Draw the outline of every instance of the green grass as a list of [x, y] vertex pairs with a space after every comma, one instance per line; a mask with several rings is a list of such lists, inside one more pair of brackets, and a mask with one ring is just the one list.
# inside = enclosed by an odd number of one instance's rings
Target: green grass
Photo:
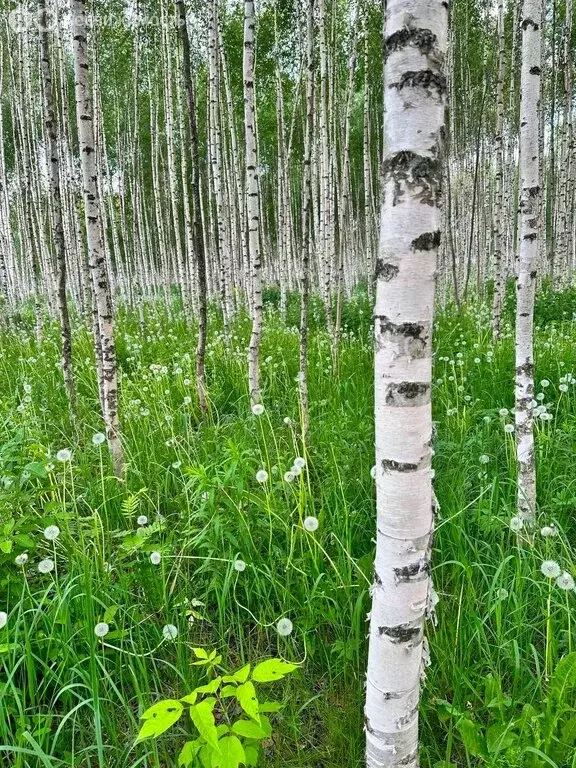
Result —
[[[232, 349], [227, 351], [217, 317], [213, 318], [207, 361], [211, 419], [199, 424], [194, 385], [194, 337], [178, 312], [146, 305], [143, 324], [126, 308], [119, 312], [117, 335], [122, 378], [121, 413], [128, 470], [125, 484], [112, 479], [106, 448], [91, 442], [100, 430], [90, 336], [77, 320], [75, 332], [75, 373], [79, 391], [79, 413], [74, 425], [70, 420], [58, 362], [58, 328], [48, 325], [40, 349], [34, 340], [32, 318], [23, 312], [18, 328], [0, 334], [0, 609], [10, 613], [0, 638], [0, 764], [13, 768], [73, 766], [77, 768], [171, 767], [184, 733], [133, 747], [140, 712], [162, 697], [184, 695], [200, 681], [192, 647], [217, 648], [231, 665], [277, 654], [302, 664], [301, 671], [275, 688], [285, 702], [266, 750], [266, 766], [352, 768], [363, 765], [363, 694], [374, 528], [371, 308], [363, 292], [346, 304], [338, 373], [334, 372], [319, 302], [313, 303], [310, 350], [311, 431], [306, 448], [299, 440], [297, 297], [290, 297], [287, 324], [280, 322], [275, 292], [268, 292], [262, 356], [265, 414], [252, 415], [247, 392], [246, 351], [249, 323], [244, 316], [235, 322]], [[537, 381], [550, 380], [543, 401], [554, 418], [537, 421], [539, 526], [555, 522], [560, 535], [550, 538], [509, 530], [515, 502], [513, 436], [503, 429], [513, 419], [498, 412], [513, 405], [513, 342], [509, 312], [501, 342], [492, 347], [488, 309], [474, 303], [459, 316], [449, 307], [439, 313], [435, 345], [435, 486], [441, 509], [435, 542], [434, 581], [439, 597], [437, 626], [428, 626], [431, 655], [422, 711], [422, 765], [550, 766], [527, 746], [538, 750], [560, 768], [572, 766], [526, 729], [519, 744], [485, 759], [466, 751], [458, 728], [464, 712], [479, 728], [518, 717], [527, 704], [539, 707], [548, 693], [548, 678], [558, 659], [575, 648], [571, 622], [576, 594], [561, 590], [540, 574], [541, 561], [550, 558], [572, 573], [576, 530], [576, 384], [560, 388], [562, 377], [576, 369], [576, 295], [540, 293], [537, 310]], [[306, 458], [306, 470], [290, 484], [282, 478], [298, 456]], [[500, 681], [506, 704], [487, 701], [487, 681]], [[276, 622], [288, 616], [295, 627], [289, 638], [277, 635]], [[112, 630], [102, 643], [94, 634], [94, 625], [106, 618]], [[36, 564], [47, 556], [57, 563], [54, 572], [40, 576]], [[180, 631], [175, 642], [163, 641], [162, 627], [174, 623]], [[62, 529], [56, 542], [45, 541], [42, 532], [50, 524]], [[311, 514], [319, 519], [319, 530], [310, 534], [301, 523]], [[73, 451], [70, 463], [55, 459], [60, 448]], [[30, 560], [19, 568], [13, 560], [25, 550]], [[270, 475], [264, 484], [255, 479], [261, 468]], [[137, 533], [140, 515], [149, 518], [144, 531]], [[161, 552], [160, 565], [150, 563], [151, 552]], [[233, 566], [240, 558], [248, 565], [243, 572]]]

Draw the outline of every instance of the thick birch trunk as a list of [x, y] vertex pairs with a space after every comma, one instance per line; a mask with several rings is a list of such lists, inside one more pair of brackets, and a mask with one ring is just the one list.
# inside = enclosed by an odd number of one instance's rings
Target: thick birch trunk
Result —
[[380, 247], [376, 270], [375, 339], [375, 385], [377, 528], [375, 571], [372, 593], [366, 699], [366, 763], [369, 768], [418, 767], [418, 712], [420, 685], [427, 659], [424, 623], [433, 592], [429, 575], [434, 503], [431, 469], [432, 414], [431, 409], [431, 353], [436, 264], [441, 222], [440, 208], [446, 80], [442, 70], [447, 48], [447, 7], [443, 0], [389, 0], [386, 27], [384, 197], [381, 213]]

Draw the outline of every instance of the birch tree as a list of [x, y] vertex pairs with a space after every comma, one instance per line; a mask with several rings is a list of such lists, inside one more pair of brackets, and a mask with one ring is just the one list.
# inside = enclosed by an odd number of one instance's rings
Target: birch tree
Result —
[[97, 314], [99, 341], [96, 353], [101, 355], [101, 378], [99, 382], [107, 438], [115, 474], [120, 478], [124, 474], [123, 452], [120, 435], [118, 408], [118, 383], [112, 299], [104, 247], [104, 223], [102, 218], [98, 182], [98, 171], [96, 163], [93, 107], [89, 79], [87, 25], [85, 0], [71, 0], [74, 72], [77, 128], [81, 163], [86, 232], [91, 282]]
[[375, 570], [372, 593], [366, 697], [366, 764], [371, 768], [418, 766], [418, 710], [420, 687], [427, 659], [424, 623], [433, 592], [429, 575], [434, 505], [431, 466], [432, 415], [431, 408], [431, 351], [436, 262], [440, 238], [440, 209], [446, 80], [442, 69], [447, 47], [447, 6], [442, 0], [388, 0], [385, 36], [385, 154], [383, 160], [383, 195], [380, 242], [376, 273], [375, 331], [375, 396], [377, 527]]
[[520, 120], [520, 202], [519, 206], [520, 220], [518, 263], [515, 356], [515, 422], [518, 469], [518, 514], [523, 520], [532, 521], [535, 515], [536, 495], [536, 484], [533, 421], [534, 373], [533, 328], [534, 303], [539, 245], [539, 198], [540, 194], [538, 129], [539, 125], [541, 63], [540, 29], [542, 9], [540, 0], [524, 0], [521, 23], [522, 46]]
[[252, 328], [248, 352], [249, 372], [249, 389], [252, 405], [260, 402], [259, 360], [260, 343], [262, 324], [262, 300], [260, 242], [260, 224], [259, 174], [256, 132], [256, 114], [254, 72], [254, 47], [255, 25], [254, 0], [244, 0], [244, 45], [243, 68], [244, 96], [245, 155], [246, 171], [246, 198], [248, 241], [248, 249], [251, 273]]

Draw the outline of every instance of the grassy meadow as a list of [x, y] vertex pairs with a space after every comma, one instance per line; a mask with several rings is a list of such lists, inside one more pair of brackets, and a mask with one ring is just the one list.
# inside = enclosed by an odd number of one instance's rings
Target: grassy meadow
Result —
[[[336, 365], [319, 304], [313, 303], [309, 357], [311, 424], [308, 446], [300, 441], [298, 387], [298, 298], [290, 297], [287, 322], [281, 320], [275, 293], [267, 294], [261, 362], [265, 412], [252, 414], [247, 389], [248, 319], [237, 318], [228, 349], [218, 316], [212, 314], [207, 358], [210, 419], [200, 424], [194, 382], [194, 330], [186, 327], [180, 309], [149, 304], [140, 313], [120, 308], [116, 334], [121, 377], [121, 417], [128, 470], [125, 483], [112, 477], [98, 409], [91, 336], [76, 318], [74, 361], [79, 413], [71, 422], [59, 364], [58, 325], [46, 325], [42, 345], [35, 343], [32, 313], [0, 333], [0, 610], [8, 614], [0, 635], [0, 765], [13, 768], [171, 768], [186, 737], [186, 720], [161, 738], [135, 745], [141, 713], [161, 698], [180, 698], [204, 680], [192, 648], [216, 650], [231, 668], [277, 655], [301, 668], [269, 689], [283, 704], [264, 747], [267, 768], [357, 768], [363, 764], [363, 698], [374, 535], [372, 330], [370, 300], [360, 291], [343, 307], [343, 331]], [[516, 522], [511, 310], [500, 343], [492, 345], [489, 305], [475, 301], [458, 314], [452, 307], [438, 309], [434, 369], [435, 487], [439, 505], [433, 567], [436, 621], [428, 624], [430, 658], [421, 717], [422, 766], [573, 767], [576, 719], [571, 710], [576, 689], [576, 661], [557, 662], [575, 649], [576, 492], [576, 291], [554, 294], [543, 289], [537, 298], [536, 378], [539, 515], [537, 529], [527, 530]], [[94, 628], [104, 622], [109, 631], [100, 638]]]

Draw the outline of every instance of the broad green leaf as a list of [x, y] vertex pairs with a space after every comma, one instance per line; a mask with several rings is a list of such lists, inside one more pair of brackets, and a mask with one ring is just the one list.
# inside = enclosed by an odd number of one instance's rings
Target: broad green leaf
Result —
[[178, 768], [191, 768], [192, 764], [202, 745], [196, 740], [194, 741], [189, 741], [185, 743], [178, 757]]
[[260, 722], [258, 701], [256, 696], [256, 692], [253, 683], [249, 681], [237, 687], [236, 696], [241, 707], [248, 716], [254, 719], [259, 723]]
[[481, 733], [477, 724], [467, 718], [463, 718], [458, 722], [457, 727], [463, 742], [465, 748], [469, 755], [477, 757], [485, 757], [487, 753], [485, 741]]
[[223, 677], [223, 682], [228, 683], [244, 683], [248, 678], [250, 672], [251, 666], [249, 663], [232, 675], [228, 675]]
[[258, 766], [259, 758], [259, 748], [254, 745], [248, 745], [244, 747], [245, 751], [246, 766], [247, 766], [252, 768]]
[[202, 768], [212, 768], [213, 764], [213, 756], [218, 756], [219, 752], [209, 745], [205, 744], [201, 749], [198, 755], [202, 766]]
[[190, 705], [194, 705], [196, 703], [198, 696], [197, 691], [194, 691], [189, 694], [181, 698], [180, 701]]
[[5, 541], [0, 541], [0, 551], [6, 554], [8, 554], [12, 551], [13, 545], [13, 541], [11, 540], [3, 540]]
[[216, 730], [217, 730], [218, 737], [220, 738], [224, 735], [230, 733], [230, 728], [225, 724], [222, 724], [218, 725]]
[[218, 737], [213, 714], [213, 709], [216, 702], [216, 698], [210, 697], [191, 707], [190, 714], [193, 722], [200, 734], [213, 749], [218, 749]]
[[218, 689], [222, 680], [222, 677], [217, 677], [205, 685], [197, 687], [195, 690], [196, 693], [215, 693]]
[[282, 661], [279, 659], [270, 659], [256, 665], [252, 673], [252, 680], [259, 683], [272, 682], [282, 679], [286, 675], [296, 670], [299, 666]]
[[237, 720], [232, 726], [232, 732], [245, 738], [249, 738], [260, 739], [265, 738], [266, 734], [260, 725], [251, 720]]
[[234, 685], [225, 685], [220, 692], [220, 697], [223, 698], [236, 696], [237, 687]]
[[115, 616], [119, 609], [119, 606], [113, 605], [106, 609], [104, 614], [103, 621], [108, 624], [113, 624]]
[[513, 723], [498, 723], [488, 728], [486, 732], [486, 745], [489, 753], [494, 754], [502, 751], [513, 745], [517, 739], [517, 736], [512, 729]]
[[245, 764], [245, 753], [242, 744], [238, 738], [234, 734], [225, 736], [219, 740], [220, 758], [217, 764], [220, 768], [237, 768], [241, 764]]
[[201, 648], [192, 648], [192, 651], [196, 657], [196, 658], [201, 659], [208, 659], [208, 655], [207, 651]]
[[558, 663], [551, 677], [549, 689], [551, 697], [557, 702], [563, 702], [567, 696], [568, 692], [576, 686], [576, 651], [563, 657]]
[[272, 727], [269, 718], [265, 715], [260, 715], [260, 724], [267, 738], [270, 738], [272, 734]]
[[280, 702], [266, 702], [259, 704], [259, 713], [274, 713], [280, 711], [284, 705]]
[[179, 720], [183, 710], [182, 704], [178, 700], [167, 699], [154, 705], [144, 712], [141, 717], [144, 721], [137, 738], [137, 743], [148, 738], [155, 738], [163, 733]]

